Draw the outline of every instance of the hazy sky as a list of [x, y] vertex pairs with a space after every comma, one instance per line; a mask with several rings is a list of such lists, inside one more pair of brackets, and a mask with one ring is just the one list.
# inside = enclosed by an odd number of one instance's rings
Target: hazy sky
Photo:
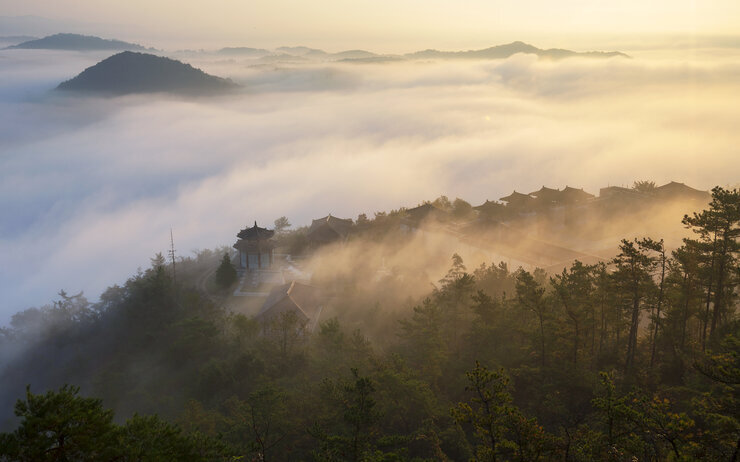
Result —
[[740, 23], [740, 3], [736, 0], [622, 0], [618, 1], [588, 0], [468, 0], [464, 1], [438, 0], [324, 0], [311, 2], [302, 0], [132, 0], [122, 1], [98, 0], [0, 0], [0, 14], [6, 16], [33, 15], [100, 25], [126, 38], [155, 41], [154, 46], [182, 43], [239, 42], [268, 46], [303, 43], [330, 48], [333, 44], [339, 47], [376, 47], [388, 52], [404, 51], [426, 45], [439, 48], [488, 46], [502, 40], [548, 40], [547, 46], [572, 46], [588, 38], [590, 43], [612, 41], [616, 43], [630, 36], [667, 34], [678, 36], [737, 34]]
[[[444, 194], [478, 203], [512, 192], [570, 185], [595, 193], [606, 184], [630, 185], [634, 180], [681, 181], [702, 189], [738, 183], [740, 41], [733, 35], [739, 26], [739, 1], [482, 1], [321, 1], [74, 1], [0, 0], [0, 35], [80, 32], [134, 41], [171, 50], [186, 47], [310, 45], [333, 51], [360, 47], [379, 52], [403, 52], [429, 48], [480, 48], [518, 39], [541, 46], [579, 49], [640, 49], [631, 59], [547, 61], [526, 54], [485, 62], [412, 62], [364, 65], [319, 62], [302, 64], [268, 63], [204, 53], [166, 52], [170, 56], [242, 84], [245, 91], [232, 98], [188, 100], [170, 97], [57, 98], [49, 90], [110, 54], [0, 49], [0, 326], [21, 309], [50, 302], [61, 288], [71, 293], [84, 289], [94, 300], [103, 288], [123, 281], [168, 246], [171, 227], [182, 256], [194, 249], [232, 244], [239, 229], [256, 220], [267, 225], [283, 214], [298, 226], [329, 213], [344, 217], [407, 206]], [[642, 36], [667, 48], [650, 51]]]

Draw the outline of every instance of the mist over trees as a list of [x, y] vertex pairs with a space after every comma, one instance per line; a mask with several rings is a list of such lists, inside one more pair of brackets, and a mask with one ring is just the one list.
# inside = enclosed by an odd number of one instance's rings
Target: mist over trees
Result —
[[[683, 224], [695, 233], [671, 252], [658, 237], [635, 239], [626, 235], [612, 261], [589, 264], [577, 260], [560, 272], [528, 271], [492, 262], [471, 269], [458, 253], [450, 256], [448, 273], [421, 296], [408, 297], [409, 281], [381, 277], [369, 291], [348, 276], [342, 281], [324, 274], [325, 286], [333, 288], [330, 313], [311, 334], [295, 318], [279, 318], [282, 335], [267, 335], [257, 320], [226, 310], [195, 288], [200, 264], [231, 266], [228, 254], [204, 252], [178, 263], [177, 281], [161, 255], [121, 286], [112, 286], [93, 304], [82, 295], [62, 292], [51, 306], [19, 312], [0, 333], [0, 350], [14, 353], [3, 362], [0, 402], [2, 425], [0, 460], [234, 460], [396, 461], [401, 460], [569, 460], [737, 460], [740, 448], [740, 323], [737, 317], [739, 272], [740, 192], [717, 187], [706, 210], [683, 217]], [[357, 219], [358, 239], [379, 241], [399, 224], [397, 212]], [[285, 217], [281, 240], [286, 246], [307, 247], [300, 230], [289, 232]], [[462, 216], [470, 212], [470, 203], [440, 199], [438, 205]]]

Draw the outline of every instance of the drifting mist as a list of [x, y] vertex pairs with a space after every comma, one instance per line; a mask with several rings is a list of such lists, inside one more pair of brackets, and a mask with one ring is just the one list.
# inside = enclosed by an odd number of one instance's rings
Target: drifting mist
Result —
[[18, 310], [50, 301], [58, 290], [84, 291], [93, 299], [102, 288], [122, 280], [169, 244], [169, 229], [173, 228], [178, 254], [187, 255], [193, 249], [233, 243], [235, 233], [254, 219], [264, 225], [285, 214], [297, 226], [328, 213], [344, 217], [407, 206], [441, 195], [464, 198], [474, 205], [509, 194], [513, 188], [527, 193], [545, 185], [582, 187], [595, 194], [607, 184], [631, 185], [635, 179], [652, 179], [660, 185], [674, 179], [702, 189], [738, 182], [736, 125], [740, 112], [734, 101], [740, 86], [740, 67], [733, 60], [714, 57], [689, 61], [668, 58], [546, 61], [522, 54], [498, 61], [445, 62], [421, 61], [377, 64], [269, 62], [199, 53], [173, 55], [213, 75], [230, 78], [244, 87], [241, 93], [225, 97], [186, 99], [158, 95], [79, 99], [54, 95], [50, 90], [108, 54], [11, 50], [0, 52], [0, 198], [0, 255], [4, 256], [0, 277], [0, 325]]

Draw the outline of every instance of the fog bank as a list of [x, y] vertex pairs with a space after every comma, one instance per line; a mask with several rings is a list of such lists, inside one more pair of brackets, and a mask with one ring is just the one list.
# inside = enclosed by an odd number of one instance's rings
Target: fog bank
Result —
[[328, 213], [344, 217], [407, 206], [444, 194], [477, 204], [517, 191], [530, 192], [542, 187], [582, 187], [593, 194], [606, 185], [631, 185], [635, 179], [650, 179], [661, 185], [674, 179], [700, 189], [738, 183], [737, 151], [740, 110], [734, 102], [740, 88], [740, 64], [716, 54], [691, 61], [663, 58], [543, 61], [524, 54], [489, 62], [412, 62], [377, 64], [321, 63], [268, 63], [193, 53], [185, 60], [209, 73], [233, 79], [245, 88], [239, 95], [212, 99], [185, 99], [153, 95], [111, 98], [62, 98], [49, 93], [52, 88], [106, 56], [87, 53], [0, 50], [0, 256], [0, 325], [16, 311], [50, 302], [58, 290], [85, 291], [92, 300], [107, 286], [123, 280], [169, 244], [169, 231], [172, 227], [179, 255], [195, 249], [233, 243], [237, 231], [256, 219], [262, 226], [285, 214], [297, 226]]

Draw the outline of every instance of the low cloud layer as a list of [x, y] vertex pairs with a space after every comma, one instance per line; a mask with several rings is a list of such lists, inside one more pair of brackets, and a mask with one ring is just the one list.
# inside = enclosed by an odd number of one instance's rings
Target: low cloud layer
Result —
[[237, 231], [255, 220], [264, 225], [285, 214], [297, 226], [328, 213], [344, 217], [407, 206], [444, 194], [477, 203], [507, 195], [514, 188], [528, 193], [544, 185], [582, 187], [593, 193], [607, 184], [629, 185], [636, 179], [651, 179], [660, 184], [674, 179], [702, 189], [737, 183], [740, 109], [734, 102], [740, 88], [740, 66], [732, 59], [676, 60], [671, 58], [543, 61], [519, 54], [507, 60], [483, 62], [414, 62], [375, 64], [265, 64], [245, 59], [225, 60], [214, 55], [192, 54], [183, 59], [210, 73], [231, 78], [245, 87], [239, 95], [213, 99], [182, 99], [151, 95], [107, 99], [55, 97], [49, 90], [102, 58], [92, 53], [0, 50], [0, 256], [0, 325], [16, 311], [50, 302], [58, 290], [85, 291], [92, 299], [108, 285], [122, 282], [156, 252], [167, 250], [171, 226], [179, 254], [186, 255], [193, 249], [233, 243]]

